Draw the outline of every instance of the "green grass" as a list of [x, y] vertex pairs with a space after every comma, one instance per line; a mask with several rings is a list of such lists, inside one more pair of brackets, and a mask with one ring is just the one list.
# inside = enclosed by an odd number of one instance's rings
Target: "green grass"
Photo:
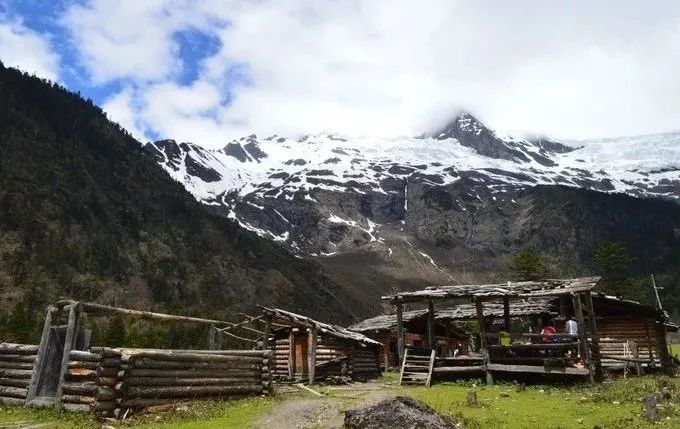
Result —
[[677, 357], [680, 358], [680, 343], [673, 343], [675, 344], [671, 344], [671, 353], [672, 355]]
[[[655, 377], [637, 377], [601, 384], [594, 388], [585, 386], [577, 387], [531, 386], [522, 391], [517, 391], [517, 385], [510, 384], [476, 388], [480, 406], [475, 408], [465, 406], [467, 391], [474, 387], [455, 384], [437, 384], [430, 388], [409, 388], [401, 389], [403, 393], [422, 400], [443, 414], [452, 416], [463, 421], [466, 428], [549, 429], [592, 428], [596, 425], [603, 429], [666, 428], [680, 428], [680, 404], [664, 403], [664, 417], [659, 423], [653, 424], [645, 421], [643, 415], [642, 399], [646, 393], [656, 392], [659, 388], [659, 379]], [[676, 378], [669, 382], [676, 394], [680, 393], [680, 381]]]
[[[589, 428], [613, 429], [680, 428], [680, 378], [647, 376], [609, 381], [596, 386], [531, 386], [520, 388], [514, 384], [501, 384], [488, 387], [475, 385], [472, 381], [465, 383], [439, 383], [430, 388], [396, 386], [397, 375], [389, 373], [383, 377], [386, 387], [381, 392], [415, 397], [424, 401], [441, 413], [463, 421], [466, 429], [492, 428], [497, 429], [552, 429]], [[173, 407], [170, 411], [149, 413], [136, 416], [130, 421], [120, 424], [121, 427], [175, 429], [226, 428], [253, 428], [259, 418], [284, 402], [299, 399], [299, 395], [298, 396], [260, 397], [228, 401], [207, 401]], [[54, 427], [70, 429], [100, 428], [101, 424], [89, 415], [15, 407], [0, 407], [0, 424], [19, 421], [52, 422]], [[675, 399], [662, 402], [663, 419], [655, 424], [646, 422], [643, 415], [642, 399], [646, 394], [658, 392], [663, 385], [669, 388]], [[349, 400], [330, 390], [318, 386], [318, 390], [337, 400], [338, 411], [362, 405], [361, 400]], [[476, 389], [480, 405], [472, 408], [466, 405], [466, 396], [469, 389]]]

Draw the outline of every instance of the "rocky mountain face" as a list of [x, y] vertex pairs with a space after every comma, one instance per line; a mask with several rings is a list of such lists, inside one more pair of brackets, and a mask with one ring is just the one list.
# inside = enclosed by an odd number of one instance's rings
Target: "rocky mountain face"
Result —
[[461, 113], [439, 131], [421, 136], [388, 139], [352, 138], [335, 135], [306, 136], [297, 140], [276, 136], [260, 138], [254, 135], [235, 140], [218, 150], [207, 150], [198, 145], [165, 140], [145, 145], [146, 151], [201, 202], [259, 235], [286, 246], [297, 255], [319, 261], [341, 282], [355, 285], [359, 299], [375, 302], [380, 294], [392, 288], [420, 287], [429, 283], [452, 283], [505, 278], [508, 259], [513, 253], [530, 247], [547, 256], [557, 275], [590, 273], [593, 248], [602, 240], [624, 241], [635, 258], [637, 272], [648, 273], [677, 262], [680, 240], [680, 133], [618, 139], [610, 141], [557, 142], [548, 138], [521, 139], [499, 136], [468, 113]]

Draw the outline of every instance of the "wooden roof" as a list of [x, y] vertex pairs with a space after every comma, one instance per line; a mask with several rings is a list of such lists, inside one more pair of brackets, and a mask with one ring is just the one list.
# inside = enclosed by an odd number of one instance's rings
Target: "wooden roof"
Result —
[[371, 339], [362, 334], [337, 325], [328, 324], [314, 319], [291, 312], [277, 308], [259, 307], [262, 309], [262, 313], [271, 318], [286, 325], [307, 328], [316, 328], [319, 333], [335, 337], [341, 339], [353, 341], [366, 345], [378, 346], [382, 344]]
[[474, 298], [512, 297], [519, 298], [544, 297], [556, 296], [593, 290], [600, 277], [585, 277], [583, 278], [561, 279], [552, 279], [540, 281], [512, 282], [497, 284], [463, 285], [433, 286], [422, 290], [410, 292], [403, 292], [381, 297], [385, 300], [405, 302], [421, 302], [429, 299]]
[[[551, 312], [553, 310], [550, 298], [533, 298], [531, 299], [516, 299], [510, 300], [510, 316], [515, 317], [535, 315]], [[382, 315], [363, 320], [348, 327], [348, 329], [361, 332], [372, 331], [390, 330], [396, 328], [396, 314]], [[443, 321], [448, 320], [466, 320], [476, 318], [476, 310], [474, 305], [470, 304], [461, 304], [454, 306], [435, 310], [435, 319]], [[503, 305], [499, 304], [487, 302], [483, 304], [485, 316], [499, 317], [503, 317], [504, 313]], [[427, 310], [403, 311], [402, 321], [407, 323], [420, 317], [424, 317], [427, 313]]]

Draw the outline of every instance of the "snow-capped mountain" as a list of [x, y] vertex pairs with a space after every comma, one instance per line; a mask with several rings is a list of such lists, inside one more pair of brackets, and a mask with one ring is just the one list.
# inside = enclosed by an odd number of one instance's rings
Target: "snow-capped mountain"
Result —
[[[492, 238], [501, 216], [507, 222], [517, 222], [526, 216], [526, 195], [532, 194], [531, 210], [535, 208], [536, 189], [586, 189], [605, 194], [621, 193], [636, 197], [657, 197], [677, 201], [680, 197], [680, 133], [563, 143], [545, 138], [524, 139], [499, 136], [468, 113], [462, 113], [439, 131], [417, 137], [377, 138], [350, 138], [332, 134], [308, 136], [298, 139], [274, 136], [263, 138], [253, 135], [230, 142], [220, 150], [207, 150], [196, 144], [164, 140], [146, 145], [146, 149], [169, 174], [184, 185], [199, 201], [212, 206], [247, 229], [284, 244], [300, 255], [326, 256], [355, 251], [359, 248], [378, 249], [385, 258], [391, 258], [395, 252], [406, 252], [429, 267], [436, 278], [443, 271], [439, 265], [452, 257], [449, 251], [436, 255], [444, 249], [455, 249], [461, 245], [474, 248], [508, 239], [509, 235]], [[507, 234], [525, 227], [507, 224]]]

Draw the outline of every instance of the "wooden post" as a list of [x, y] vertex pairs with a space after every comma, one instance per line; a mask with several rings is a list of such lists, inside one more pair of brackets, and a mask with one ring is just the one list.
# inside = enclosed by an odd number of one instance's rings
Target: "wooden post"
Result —
[[600, 354], [599, 335], [597, 328], [597, 324], [591, 292], [587, 291], [585, 294], [585, 301], [587, 310], [590, 329], [591, 343], [591, 355], [592, 365], [595, 373], [594, 375], [596, 380], [601, 380], [603, 376]]
[[397, 346], [399, 365], [403, 361], [405, 348], [404, 340], [403, 323], [403, 310], [401, 301], [397, 300], [396, 303], [396, 312], [397, 324], [396, 328]]
[[388, 330], [386, 333], [384, 347], [384, 366], [385, 364], [384, 370], [386, 371], [389, 369], [390, 365], [390, 356], [391, 336], [391, 332]]
[[294, 334], [291, 326], [289, 333], [288, 356], [288, 375], [290, 379], [294, 379], [295, 367], [295, 353]]
[[645, 332], [646, 336], [647, 348], [649, 360], [649, 367], [650, 369], [655, 367], [655, 361], [653, 351], [651, 346], [652, 342], [651, 336], [649, 328], [649, 319], [645, 318]]
[[503, 298], [504, 320], [504, 327], [505, 331], [509, 333], [510, 331], [510, 311], [509, 296], [508, 298], [507, 296]]
[[33, 367], [31, 379], [27, 393], [26, 400], [27, 403], [36, 398], [38, 386], [42, 373], [43, 360], [44, 360], [46, 354], [49, 341], [53, 315], [56, 311], [55, 307], [50, 306], [47, 310], [39, 347]]
[[309, 344], [308, 361], [309, 383], [310, 385], [314, 383], [315, 376], [316, 356], [318, 338], [317, 331], [316, 327], [311, 327], [309, 334]]
[[429, 299], [428, 302], [427, 325], [427, 330], [428, 346], [430, 350], [435, 350], [435, 316], [434, 303], [432, 299]]
[[209, 327], [208, 331], [208, 335], [207, 346], [208, 350], [215, 350], [216, 348], [216, 327], [214, 324], [210, 324]]
[[79, 317], [79, 303], [73, 303], [69, 305], [69, 312], [64, 344], [58, 384], [55, 400], [55, 406], [59, 409], [63, 407], [61, 402], [63, 391], [63, 384], [65, 380], [65, 373], [66, 375], [69, 360], [69, 356], [76, 340], [76, 332], [78, 327]]
[[669, 356], [666, 334], [666, 330], [663, 322], [657, 321], [654, 326], [655, 330], [656, 344], [657, 351], [661, 367], [663, 373], [670, 375], [671, 371], [670, 354]]
[[578, 326], [579, 348], [581, 356], [588, 370], [590, 383], [594, 385], [594, 376], [592, 364], [590, 356], [590, 352], [587, 341], [586, 328], [580, 296], [579, 294], [572, 294], [572, 299], [574, 308], [574, 312]]
[[481, 300], [475, 299], [475, 304], [477, 320], [479, 327], [478, 329], [480, 338], [480, 349], [484, 362], [486, 381], [488, 385], [493, 385], [493, 377], [491, 373], [488, 369], [489, 359], [489, 355], [487, 345], [486, 329], [486, 325], [483, 312], [483, 305]]
[[269, 340], [271, 328], [271, 321], [270, 317], [266, 317], [265, 319], [265, 323], [263, 337], [263, 347], [264, 351], [269, 349]]

